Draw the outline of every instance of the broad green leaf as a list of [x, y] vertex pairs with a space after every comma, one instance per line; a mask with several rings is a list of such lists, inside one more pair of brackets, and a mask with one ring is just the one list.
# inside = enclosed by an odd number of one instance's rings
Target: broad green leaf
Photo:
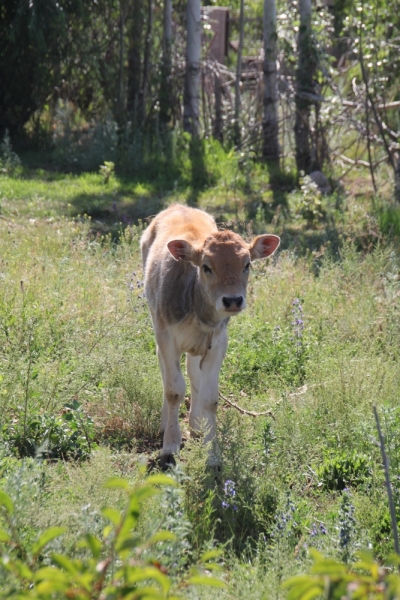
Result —
[[17, 574], [20, 578], [25, 579], [32, 581], [34, 576], [32, 572], [26, 564], [21, 561], [17, 560], [13, 561], [9, 561], [11, 562], [9, 564], [12, 571]]
[[60, 527], [53, 527], [46, 530], [38, 539], [34, 544], [32, 548], [32, 555], [37, 556], [40, 552], [49, 542], [63, 534], [67, 529]]
[[56, 592], [61, 592], [61, 593], [66, 591], [69, 585], [67, 582], [55, 581], [45, 580], [47, 581], [42, 581], [35, 586], [35, 590], [37, 594], [36, 598], [43, 598], [48, 596]]
[[[118, 597], [122, 597], [126, 600], [165, 600], [166, 595], [155, 588], [150, 586], [145, 586], [130, 592], [128, 591], [124, 592]], [[173, 600], [173, 597], [168, 597], [168, 600]], [[180, 598], [176, 600], [181, 600]]]
[[85, 541], [87, 545], [87, 546], [91, 551], [94, 558], [96, 559], [100, 556], [102, 545], [101, 541], [95, 536], [89, 533], [85, 535]]
[[35, 572], [34, 577], [35, 582], [45, 581], [49, 581], [63, 583], [67, 583], [69, 579], [66, 573], [55, 567], [44, 567]]
[[143, 486], [134, 491], [131, 497], [131, 498], [135, 498], [137, 502], [141, 502], [153, 496], [157, 495], [161, 492], [155, 488], [151, 486]]
[[112, 525], [107, 525], [103, 530], [103, 537], [106, 538], [110, 535], [113, 530], [114, 529]]
[[136, 548], [137, 546], [141, 544], [142, 540], [141, 538], [137, 537], [127, 537], [129, 538], [125, 538], [119, 542], [116, 547], [116, 551], [119, 552], [123, 551], [123, 550]]
[[129, 483], [125, 480], [121, 478], [109, 478], [104, 485], [105, 487], [109, 489], [116, 488], [123, 489], [129, 491], [130, 487]]
[[207, 570], [213, 570], [215, 571], [220, 570], [223, 568], [217, 563], [207, 562], [206, 565]]
[[11, 538], [9, 534], [4, 530], [0, 529], [0, 542], [6, 542], [10, 541]]
[[113, 523], [113, 524], [117, 526], [121, 523], [122, 517], [122, 516], [119, 511], [111, 507], [106, 507], [101, 510], [102, 515]]
[[14, 510], [13, 503], [11, 499], [4, 491], [0, 489], [0, 506], [3, 506], [6, 510], [9, 515], [12, 515]]
[[221, 580], [203, 575], [196, 575], [189, 578], [188, 583], [190, 585], [205, 585], [213, 587], [221, 588], [225, 588], [226, 584], [222, 581]]
[[145, 483], [149, 485], [161, 485], [177, 487], [179, 485], [178, 484], [174, 479], [167, 475], [161, 474], [154, 474], [156, 475], [151, 475], [146, 479]]
[[153, 535], [148, 541], [147, 543], [150, 545], [158, 542], [167, 541], [175, 541], [176, 539], [176, 535], [169, 531], [162, 530]]
[[151, 579], [159, 583], [162, 588], [164, 593], [167, 594], [171, 586], [171, 582], [169, 578], [165, 575], [158, 569], [154, 567], [143, 567], [139, 568], [128, 569], [126, 577], [128, 583], [135, 583]]
[[70, 559], [68, 559], [65, 555], [57, 554], [52, 554], [52, 561], [58, 566], [64, 569], [69, 573], [73, 575], [77, 575], [79, 572], [77, 568]]
[[217, 549], [213, 549], [202, 554], [201, 558], [200, 559], [201, 562], [204, 563], [219, 556], [221, 556], [222, 552], [221, 551]]
[[297, 576], [294, 576], [282, 583], [282, 587], [285, 589], [293, 587], [297, 587], [299, 588], [306, 585], [310, 586], [314, 584], [315, 582], [315, 577], [308, 575], [301, 575]]
[[318, 574], [334, 576], [341, 576], [345, 575], [347, 571], [346, 566], [336, 561], [328, 559], [326, 559], [313, 564], [311, 568], [310, 572], [314, 574]]

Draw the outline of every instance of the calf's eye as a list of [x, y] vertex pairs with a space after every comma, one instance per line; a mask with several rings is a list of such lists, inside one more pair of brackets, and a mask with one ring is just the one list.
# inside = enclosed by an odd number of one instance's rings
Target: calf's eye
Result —
[[249, 271], [250, 266], [250, 262], [248, 263], [247, 263], [244, 269], [244, 271]]
[[210, 274], [211, 272], [212, 274], [212, 271], [208, 266], [204, 264], [202, 268], [203, 268], [204, 273]]

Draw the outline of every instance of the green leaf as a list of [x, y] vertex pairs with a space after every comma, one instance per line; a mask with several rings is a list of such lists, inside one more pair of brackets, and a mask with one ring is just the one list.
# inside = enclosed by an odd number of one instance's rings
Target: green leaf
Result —
[[3, 506], [6, 510], [9, 515], [12, 515], [14, 510], [13, 503], [11, 499], [4, 491], [0, 489], [0, 506]]
[[102, 544], [100, 540], [95, 536], [89, 533], [85, 535], [85, 541], [87, 545], [87, 547], [91, 550], [92, 554], [95, 559], [99, 558], [101, 552]]
[[69, 582], [53, 581], [46, 580], [39, 583], [35, 586], [36, 598], [44, 598], [56, 592], [65, 592], [69, 586]]
[[34, 576], [32, 572], [26, 564], [21, 561], [16, 560], [9, 563], [11, 570], [15, 573], [22, 579], [26, 579], [30, 581], [32, 581]]
[[135, 498], [137, 502], [141, 502], [160, 493], [157, 489], [151, 486], [144, 486], [135, 490], [132, 494], [131, 499]]
[[114, 478], [116, 477], [108, 479], [104, 485], [105, 488], [110, 489], [116, 488], [119, 489], [123, 489], [127, 491], [129, 491], [130, 487], [129, 483], [125, 480], [121, 478]]
[[169, 578], [165, 575], [158, 569], [154, 567], [142, 567], [128, 570], [127, 575], [127, 582], [131, 584], [147, 580], [154, 580], [161, 585], [164, 593], [167, 594], [171, 586], [171, 582]]
[[191, 577], [188, 581], [189, 586], [190, 585], [207, 585], [213, 587], [221, 588], [225, 588], [226, 584], [222, 581], [221, 580], [203, 575], [196, 575]]
[[145, 483], [149, 485], [161, 485], [177, 487], [179, 485], [178, 484], [174, 479], [169, 476], [162, 474], [154, 474], [156, 475], [151, 475], [146, 479]]
[[139, 545], [140, 545], [142, 541], [141, 538], [137, 537], [130, 537], [128, 538], [122, 539], [116, 547], [117, 552], [120, 552], [127, 549], [131, 549], [135, 548]]
[[167, 541], [175, 541], [176, 539], [176, 535], [169, 531], [162, 530], [153, 535], [148, 541], [147, 543], [150, 545], [158, 542]]
[[219, 556], [221, 556], [222, 552], [221, 551], [217, 549], [213, 549], [204, 553], [203, 554], [200, 559], [201, 562], [204, 563]]
[[66, 583], [69, 580], [67, 574], [55, 567], [43, 567], [37, 571], [34, 575], [34, 581], [37, 582], [45, 581]]
[[103, 530], [103, 537], [106, 538], [111, 534], [113, 530], [113, 526], [111, 525], [107, 525]]
[[63, 534], [66, 530], [66, 528], [60, 527], [53, 527], [46, 530], [38, 539], [34, 544], [32, 548], [32, 554], [36, 557], [40, 552], [49, 542]]
[[119, 511], [111, 507], [106, 507], [101, 510], [101, 514], [110, 521], [116, 526], [117, 526], [121, 523], [122, 517], [122, 516]]
[[5, 530], [0, 529], [0, 542], [6, 542], [10, 541], [11, 537]]
[[52, 554], [52, 561], [58, 566], [64, 569], [69, 573], [73, 575], [77, 575], [79, 573], [78, 570], [71, 560], [69, 560], [65, 555], [57, 554]]

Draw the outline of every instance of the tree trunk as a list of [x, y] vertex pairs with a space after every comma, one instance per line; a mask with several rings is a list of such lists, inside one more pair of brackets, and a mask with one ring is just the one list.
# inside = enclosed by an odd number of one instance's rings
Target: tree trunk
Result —
[[184, 105], [183, 126], [185, 131], [197, 136], [199, 132], [199, 99], [200, 77], [201, 43], [201, 4], [200, 0], [187, 0], [187, 30], [186, 53], [186, 65], [184, 91]]
[[244, 0], [240, 0], [239, 32], [239, 40], [236, 71], [235, 92], [235, 129], [234, 136], [236, 145], [240, 147], [241, 140], [240, 129], [241, 94], [240, 93], [241, 76], [242, 70], [242, 59], [244, 36]]
[[132, 11], [130, 17], [131, 26], [129, 32], [128, 67], [127, 98], [127, 109], [129, 118], [134, 126], [138, 125], [139, 121], [138, 115], [141, 87], [141, 41], [144, 22], [143, 15], [143, 0], [133, 0], [132, 7]]
[[400, 205], [400, 155], [397, 156], [397, 157], [395, 169], [395, 199]]
[[117, 119], [120, 126], [123, 124], [124, 107], [123, 73], [124, 69], [125, 49], [124, 43], [125, 24], [127, 13], [127, 0], [121, 0], [119, 5], [120, 9], [119, 30], [119, 63], [118, 86], [117, 109]]
[[213, 137], [221, 142], [223, 141], [223, 128], [222, 105], [222, 95], [221, 80], [219, 72], [216, 71], [214, 74], [214, 86], [215, 108], [215, 118], [213, 124]]
[[303, 171], [307, 174], [313, 170], [312, 157], [312, 146], [310, 124], [310, 110], [312, 103], [310, 97], [314, 92], [314, 85], [313, 81], [316, 65], [315, 54], [313, 46], [311, 24], [311, 0], [299, 0], [300, 25], [298, 39], [298, 65], [296, 75], [296, 94], [295, 98], [296, 110], [295, 127], [294, 127], [296, 151], [296, 161], [298, 172]]
[[143, 72], [139, 101], [138, 114], [140, 123], [144, 123], [146, 115], [146, 101], [149, 77], [151, 44], [152, 36], [153, 14], [153, 7], [152, 0], [148, 0], [148, 6], [147, 23], [145, 45], [144, 49]]
[[163, 21], [162, 59], [161, 78], [160, 101], [160, 119], [162, 123], [168, 123], [171, 118], [171, 112], [172, 96], [171, 81], [172, 61], [171, 57], [172, 39], [172, 0], [164, 0]]
[[264, 74], [264, 93], [263, 104], [264, 108], [263, 131], [263, 156], [265, 160], [272, 162], [279, 163], [279, 137], [278, 114], [277, 87], [276, 74], [277, 52], [276, 13], [276, 0], [264, 0], [264, 64], [263, 68]]

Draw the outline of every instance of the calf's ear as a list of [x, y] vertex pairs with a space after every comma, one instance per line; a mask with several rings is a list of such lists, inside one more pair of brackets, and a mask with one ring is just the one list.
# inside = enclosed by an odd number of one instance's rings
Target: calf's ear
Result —
[[171, 240], [167, 245], [169, 251], [176, 261], [183, 260], [191, 262], [196, 265], [199, 264], [200, 258], [200, 252], [193, 247], [190, 243], [184, 240]]
[[278, 236], [271, 234], [266, 234], [258, 236], [254, 239], [250, 245], [250, 251], [251, 261], [259, 258], [265, 258], [272, 255], [280, 245], [280, 239]]

